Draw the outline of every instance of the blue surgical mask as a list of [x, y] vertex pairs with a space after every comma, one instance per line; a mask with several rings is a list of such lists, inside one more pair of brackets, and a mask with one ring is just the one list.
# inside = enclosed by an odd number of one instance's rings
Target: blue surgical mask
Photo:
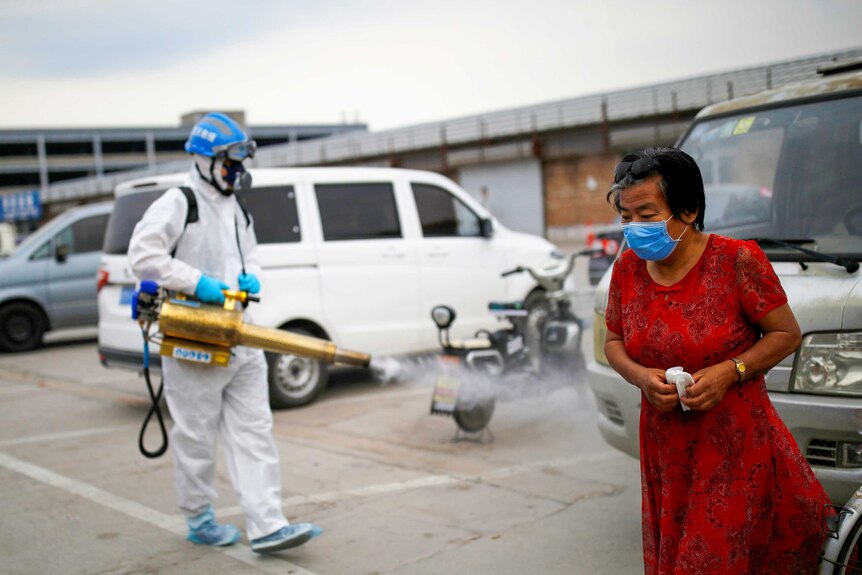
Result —
[[623, 225], [624, 236], [628, 244], [632, 248], [636, 255], [642, 259], [650, 261], [657, 261], [665, 259], [672, 253], [687, 230], [687, 225], [678, 239], [672, 239], [667, 230], [667, 223], [673, 216], [666, 220], [658, 222], [634, 222]]

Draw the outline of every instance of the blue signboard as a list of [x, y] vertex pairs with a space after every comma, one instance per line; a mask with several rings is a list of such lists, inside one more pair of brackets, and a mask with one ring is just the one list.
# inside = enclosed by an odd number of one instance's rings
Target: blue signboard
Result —
[[29, 191], [11, 193], [0, 195], [0, 221], [28, 221], [41, 219], [42, 215], [42, 211], [38, 189]]

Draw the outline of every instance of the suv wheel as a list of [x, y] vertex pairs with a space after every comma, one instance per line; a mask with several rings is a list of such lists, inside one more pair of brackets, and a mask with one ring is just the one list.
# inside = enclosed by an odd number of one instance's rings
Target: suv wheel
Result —
[[[290, 354], [265, 353], [268, 365], [269, 394], [271, 407], [279, 409], [303, 406], [312, 403], [320, 394], [325, 389], [328, 377], [328, 365], [321, 361]], [[316, 337], [312, 332], [297, 328], [291, 328], [287, 330], [294, 333]]]
[[20, 302], [13, 302], [0, 308], [0, 350], [11, 352], [20, 352], [34, 349], [42, 344], [42, 337], [46, 329], [46, 321], [40, 309], [32, 304]]

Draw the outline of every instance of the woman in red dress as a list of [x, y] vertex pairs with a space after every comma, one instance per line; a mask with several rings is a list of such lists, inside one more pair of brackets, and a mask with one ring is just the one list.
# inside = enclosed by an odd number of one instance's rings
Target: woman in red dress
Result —
[[[620, 214], [629, 248], [614, 264], [606, 313], [608, 333], [604, 350], [612, 368], [643, 392], [640, 426], [644, 558], [646, 575], [813, 574], [822, 542], [821, 515], [828, 498], [769, 400], [763, 374], [799, 347], [801, 334], [779, 281], [765, 255], [755, 243], [703, 233], [704, 191], [699, 169], [692, 158], [677, 148], [652, 148], [626, 156], [617, 167], [609, 197]], [[681, 400], [674, 385], [666, 381], [666, 370], [677, 365], [693, 376], [694, 383]]]

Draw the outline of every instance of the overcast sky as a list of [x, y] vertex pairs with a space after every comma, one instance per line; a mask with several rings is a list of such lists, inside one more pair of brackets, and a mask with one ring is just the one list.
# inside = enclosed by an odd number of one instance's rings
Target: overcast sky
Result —
[[537, 0], [518, 2], [507, 0], [245, 0], [174, 1], [162, 0], [0, 0], [0, 127], [178, 126], [180, 114], [194, 110], [243, 109], [250, 124], [325, 123], [359, 120], [378, 130], [738, 68], [862, 45], [862, 0]]

